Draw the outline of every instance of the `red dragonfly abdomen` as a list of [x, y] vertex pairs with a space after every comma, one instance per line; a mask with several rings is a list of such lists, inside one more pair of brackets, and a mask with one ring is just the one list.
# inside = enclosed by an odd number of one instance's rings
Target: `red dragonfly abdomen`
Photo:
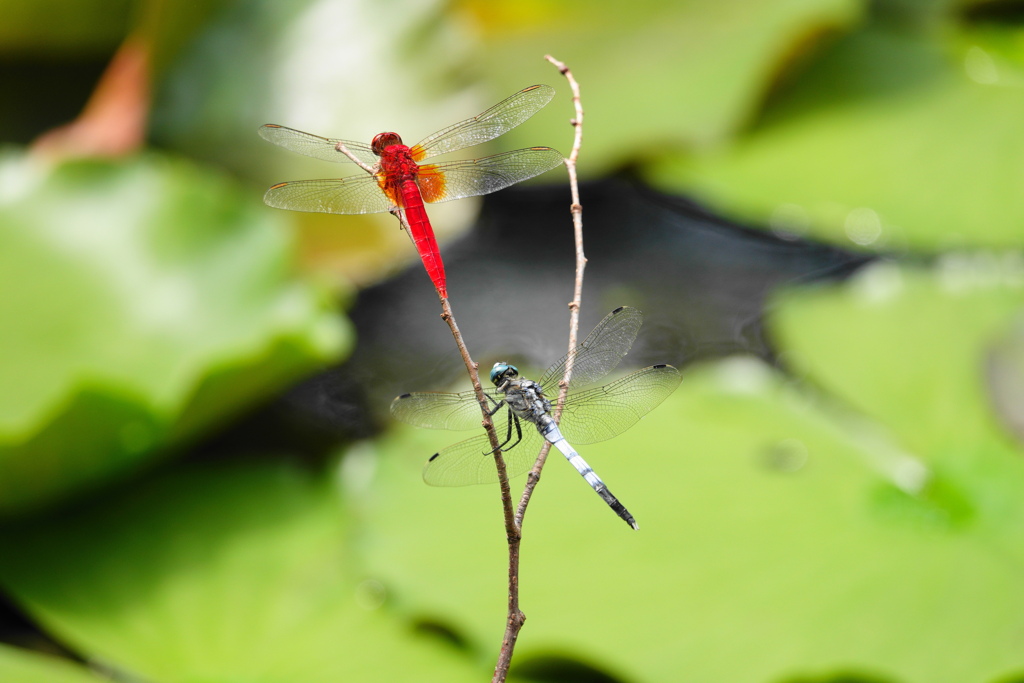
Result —
[[423, 198], [416, 180], [419, 170], [409, 148], [401, 143], [401, 139], [396, 133], [381, 133], [373, 139], [373, 151], [380, 156], [380, 169], [377, 183], [394, 204], [404, 211], [412, 239], [427, 272], [440, 296], [447, 298], [446, 277], [443, 264], [432, 228], [424, 206]]
[[445, 271], [433, 230], [426, 212], [419, 188], [414, 180], [410, 179], [403, 182], [401, 190], [401, 205], [405, 212], [414, 244], [429, 275], [435, 287], [441, 296], [447, 298]]

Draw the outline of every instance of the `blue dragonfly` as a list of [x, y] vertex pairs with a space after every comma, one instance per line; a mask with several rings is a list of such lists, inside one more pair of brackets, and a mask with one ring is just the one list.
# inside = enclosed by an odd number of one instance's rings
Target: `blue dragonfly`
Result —
[[[485, 390], [497, 431], [505, 436], [501, 446], [510, 478], [529, 471], [544, 439], [560, 451], [606, 503], [635, 530], [636, 521], [570, 443], [587, 444], [608, 440], [629, 428], [672, 393], [682, 381], [678, 369], [662, 363], [644, 368], [602, 386], [589, 387], [612, 372], [630, 349], [642, 323], [642, 312], [632, 307], [619, 307], [606, 316], [582, 343], [546, 371], [538, 382], [523, 378], [516, 367], [506, 362], [495, 362], [489, 376], [494, 387]], [[479, 429], [482, 415], [474, 391], [455, 392], [420, 392], [403, 394], [392, 401], [391, 412], [396, 419], [419, 427], [452, 430]], [[422, 473], [427, 485], [456, 486], [497, 482], [497, 474], [488, 437], [483, 434], [456, 443], [431, 456]], [[572, 374], [560, 423], [555, 422], [551, 413], [567, 363], [572, 359]], [[523, 422], [530, 422], [536, 429], [524, 428]]]

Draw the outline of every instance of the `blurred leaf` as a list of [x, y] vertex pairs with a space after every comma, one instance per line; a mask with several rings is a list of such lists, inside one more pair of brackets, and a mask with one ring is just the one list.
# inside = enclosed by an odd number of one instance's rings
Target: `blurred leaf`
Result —
[[882, 472], [888, 471], [895, 484], [911, 495], [889, 496], [885, 506], [898, 516], [918, 516], [934, 524], [943, 521], [962, 526], [974, 539], [1012, 563], [1024, 563], [1018, 539], [1007, 533], [1024, 525], [1024, 508], [1020, 505], [1022, 486], [1015, 473], [1023, 460], [1019, 445], [1012, 442], [997, 421], [985, 392], [985, 363], [992, 344], [1024, 307], [1024, 270], [1016, 258], [949, 255], [932, 272], [881, 263], [859, 274], [847, 287], [791, 291], [782, 297], [773, 327], [786, 350], [785, 362], [825, 387], [855, 413], [871, 416], [877, 432], [866, 435], [866, 445], [874, 445], [872, 464]]
[[189, 0], [143, 0], [135, 23], [140, 36], [147, 44], [151, 58], [153, 73], [157, 78], [165, 72], [168, 67], [196, 38], [203, 31], [204, 27], [237, 0], [211, 0], [201, 3], [190, 2]]
[[738, 0], [729, 3], [711, 2], [666, 3], [655, 0], [628, 3], [542, 0], [502, 7], [482, 0], [463, 0], [462, 7], [474, 17], [483, 34], [479, 69], [486, 80], [510, 91], [528, 74], [557, 86], [567, 94], [548, 108], [560, 107], [557, 117], [545, 112], [537, 123], [506, 135], [513, 146], [545, 144], [567, 149], [571, 143], [569, 90], [553, 67], [539, 60], [547, 52], [566, 63], [580, 82], [586, 115], [586, 144], [579, 161], [591, 172], [608, 169], [646, 155], [682, 145], [701, 148], [727, 140], [755, 114], [773, 83], [792, 63], [814, 48], [821, 35], [848, 27], [857, 20], [864, 3], [855, 0]]
[[107, 680], [94, 675], [82, 667], [57, 658], [26, 651], [0, 644], [0, 680], [22, 683], [101, 683]]
[[383, 606], [388, 594], [383, 584], [360, 574], [346, 550], [347, 522], [330, 477], [313, 477], [292, 466], [253, 461], [231, 465], [185, 467], [151, 477], [129, 491], [119, 491], [68, 516], [42, 519], [0, 530], [0, 545], [19, 551], [0, 555], [0, 583], [35, 617], [75, 649], [155, 683], [178, 681], [256, 681], [278, 683], [394, 680], [443, 681], [479, 680], [480, 674], [451, 649], [395, 620]]
[[5, 291], [17, 293], [0, 301], [3, 331], [0, 365], [0, 445], [0, 514], [14, 512], [110, 477], [230, 415], [334, 357], [346, 346], [346, 336], [321, 295], [292, 276], [290, 243], [270, 212], [241, 194], [224, 179], [182, 162], [150, 155], [124, 164], [85, 162], [66, 164], [50, 173], [27, 160], [9, 156], [0, 162], [5, 194], [0, 200], [0, 280]]
[[998, 65], [991, 54], [977, 44], [939, 43], [932, 38], [871, 30], [846, 37], [816, 61], [790, 92], [773, 107], [761, 125], [730, 149], [685, 160], [667, 157], [650, 169], [649, 177], [664, 188], [683, 189], [722, 212], [759, 224], [859, 248], [940, 250], [960, 246], [1013, 247], [1022, 245], [1019, 217], [1024, 211], [1024, 194], [1016, 190], [1024, 181], [1024, 136], [1018, 123], [1024, 115], [1024, 78]]
[[985, 394], [984, 362], [991, 346], [1024, 306], [1024, 269], [1018, 259], [981, 255], [948, 255], [932, 272], [882, 263], [861, 272], [846, 286], [790, 290], [780, 297], [771, 319], [778, 345], [784, 349], [784, 362], [826, 388], [856, 411], [871, 415], [891, 429], [905, 447], [926, 458], [989, 446], [989, 441], [1004, 442]]
[[[870, 681], [986, 682], [1024, 666], [1017, 636], [1024, 627], [1024, 590], [1017, 579], [1024, 564], [1024, 454], [1007, 442], [981, 404], [981, 359], [991, 333], [1005, 325], [1021, 302], [1021, 272], [949, 263], [935, 277], [901, 271], [903, 285], [883, 296], [870, 274], [847, 289], [793, 292], [780, 300], [774, 326], [786, 346], [782, 357], [864, 414], [796, 388], [753, 360], [735, 359], [688, 373], [679, 391], [625, 436], [581, 451], [637, 519], [641, 530], [632, 534], [559, 457], [551, 459], [525, 521], [521, 586], [527, 624], [519, 640], [519, 661], [556, 654], [583, 660], [630, 681], [675, 680], [683, 670], [691, 680], [763, 682], [861, 672]], [[418, 481], [419, 463], [458, 436], [401, 429], [380, 446], [381, 470], [363, 498], [371, 566], [397, 586], [405, 609], [452, 625], [475, 643], [490, 643], [500, 636], [504, 597], [505, 544], [496, 488], [432, 489]]]
[[903, 31], [925, 33], [941, 31], [943, 26], [948, 25], [955, 12], [964, 10], [972, 6], [987, 3], [991, 0], [876, 0], [871, 6], [871, 22], [876, 24]]
[[113, 51], [127, 34], [133, 7], [136, 3], [131, 0], [1, 0], [0, 8], [3, 20], [0, 24], [0, 53], [38, 54], [52, 56], [63, 53], [77, 54]]

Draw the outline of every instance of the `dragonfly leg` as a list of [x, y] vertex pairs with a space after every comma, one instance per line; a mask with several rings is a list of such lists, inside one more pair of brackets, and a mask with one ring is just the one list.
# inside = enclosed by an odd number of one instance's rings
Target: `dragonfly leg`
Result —
[[[520, 443], [522, 439], [522, 430], [521, 423], [518, 417], [512, 414], [512, 418], [515, 424], [517, 435], [516, 441], [510, 446], [506, 450], [510, 449], [514, 447]], [[509, 437], [511, 438], [511, 427]]]
[[487, 398], [494, 402], [494, 406], [492, 410], [487, 414], [492, 417], [503, 407], [504, 403], [503, 401], [499, 401], [493, 397], [488, 395]]
[[[519, 418], [510, 412], [510, 418], [508, 422], [508, 426], [506, 440], [495, 449], [485, 454], [486, 455], [492, 455], [502, 449], [509, 450], [519, 444], [522, 439], [522, 428]], [[505, 447], [512, 439], [512, 430], [513, 424], [514, 422], [517, 434], [516, 441], [511, 446]]]
[[[505, 441], [500, 444], [494, 449], [488, 452], [482, 454], [486, 456], [493, 455], [511, 441], [512, 423], [515, 418], [510, 412], [510, 418], [507, 425], [507, 433]], [[500, 405], [489, 415], [493, 416], [501, 406]]]

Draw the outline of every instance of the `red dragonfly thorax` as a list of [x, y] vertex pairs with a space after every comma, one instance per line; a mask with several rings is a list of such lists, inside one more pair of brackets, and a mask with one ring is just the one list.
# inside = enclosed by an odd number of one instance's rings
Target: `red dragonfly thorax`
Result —
[[371, 143], [371, 149], [380, 159], [377, 177], [378, 184], [395, 205], [409, 209], [409, 200], [407, 183], [415, 184], [420, 173], [420, 168], [414, 158], [412, 150], [403, 144], [400, 136], [393, 132], [384, 132], [375, 136]]

